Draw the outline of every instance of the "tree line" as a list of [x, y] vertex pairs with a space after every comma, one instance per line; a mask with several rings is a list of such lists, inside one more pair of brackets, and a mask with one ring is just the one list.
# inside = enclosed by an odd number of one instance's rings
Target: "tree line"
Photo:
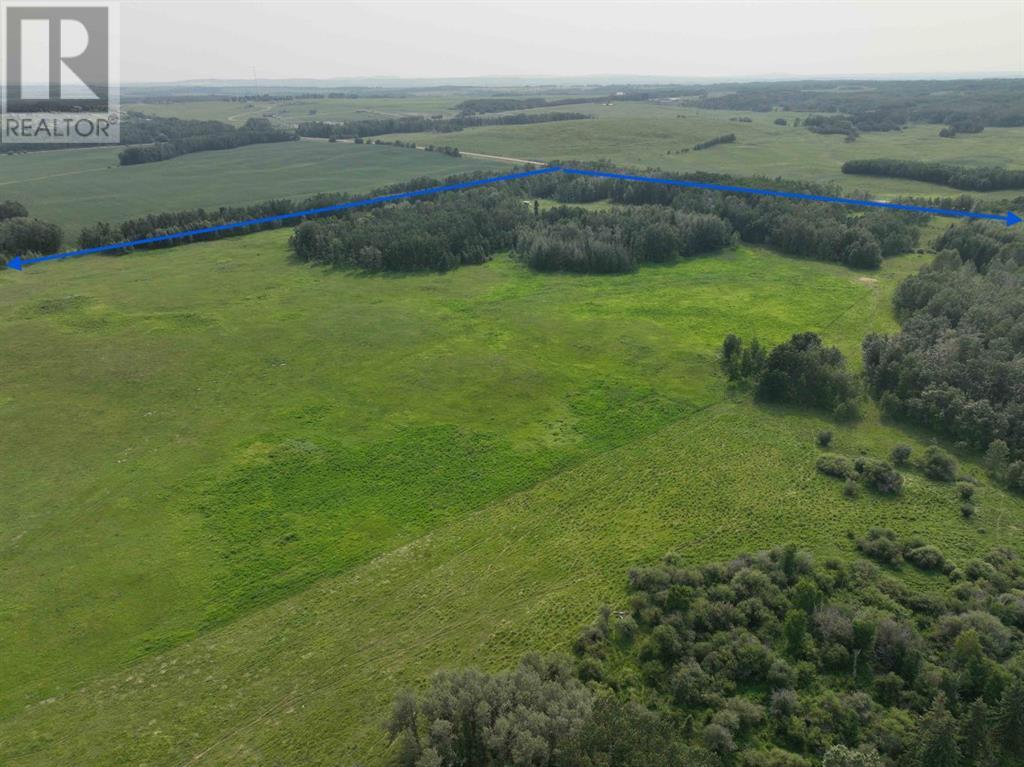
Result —
[[661, 97], [674, 96], [694, 96], [704, 93], [706, 89], [694, 86], [659, 86], [643, 89], [626, 86], [620, 88], [613, 86], [595, 90], [589, 95], [559, 98], [535, 97], [485, 97], [466, 99], [454, 107], [466, 115], [502, 112], [541, 108], [547, 108], [616, 101], [644, 101]]
[[736, 140], [736, 136], [732, 132], [714, 137], [705, 141], [698, 143], [693, 146], [693, 150], [698, 151], [710, 148], [717, 145], [729, 143], [734, 143]]
[[902, 178], [938, 184], [968, 191], [989, 191], [1019, 189], [1024, 189], [1024, 171], [992, 167], [966, 167], [947, 163], [889, 159], [846, 160], [842, 167], [842, 172], [848, 174]]
[[777, 110], [845, 116], [856, 130], [864, 132], [897, 130], [910, 122], [946, 124], [960, 131], [979, 130], [983, 127], [1016, 127], [1024, 125], [1024, 84], [1017, 78], [983, 80], [857, 81], [819, 81], [730, 84], [728, 90], [708, 88], [693, 103], [700, 108], [768, 112]]
[[[788, 255], [841, 263], [856, 268], [874, 269], [880, 266], [883, 258], [909, 251], [917, 244], [924, 216], [882, 210], [854, 213], [844, 206], [823, 206], [776, 198], [706, 190], [686, 189], [667, 185], [634, 183], [620, 179], [551, 174], [530, 179], [527, 188], [531, 194], [563, 202], [580, 203], [604, 200], [625, 205], [660, 205], [689, 212], [713, 214], [726, 221], [746, 243], [771, 246]], [[661, 173], [666, 178], [734, 185], [771, 186], [780, 190], [822, 195], [839, 195], [836, 187], [781, 180], [747, 179], [704, 173], [683, 175]], [[603, 170], [604, 165], [589, 166]]]
[[294, 131], [275, 129], [267, 118], [251, 118], [240, 128], [236, 129], [232, 126], [219, 123], [215, 123], [218, 127], [207, 133], [197, 133], [171, 138], [162, 133], [157, 135], [152, 144], [130, 146], [120, 152], [118, 156], [120, 165], [124, 166], [163, 161], [186, 154], [205, 151], [222, 150], [260, 143], [271, 143], [297, 140], [298, 136]]
[[1024, 490], [1024, 333], [1024, 244], [1014, 232], [975, 224], [951, 228], [938, 244], [947, 248], [938, 254], [932, 264], [902, 281], [892, 300], [902, 327], [896, 335], [870, 334], [863, 343], [865, 373], [870, 391], [888, 416], [913, 421], [957, 441], [962, 447], [986, 452], [991, 473], [1017, 490]]
[[546, 113], [516, 113], [491, 117], [463, 116], [448, 118], [439, 118], [423, 116], [411, 116], [379, 118], [338, 123], [311, 121], [299, 123], [297, 134], [304, 137], [354, 139], [386, 134], [430, 132], [445, 133], [461, 131], [466, 128], [500, 125], [519, 125], [561, 121], [591, 119], [590, 115], [573, 112], [550, 112]]
[[[570, 656], [527, 656], [515, 670], [489, 674], [470, 669], [440, 672], [422, 692], [398, 695], [388, 727], [394, 763], [407, 767], [505, 766], [572, 767], [661, 765], [703, 767], [983, 767], [1024, 761], [1024, 561], [1008, 548], [955, 566], [938, 548], [918, 539], [901, 539], [887, 529], [874, 529], [858, 540], [851, 560], [815, 559], [790, 545], [717, 563], [687, 565], [679, 554], [628, 573], [628, 603], [621, 611], [602, 607], [595, 622], [581, 632]], [[897, 575], [906, 568], [930, 574], [930, 589], [911, 588]]]

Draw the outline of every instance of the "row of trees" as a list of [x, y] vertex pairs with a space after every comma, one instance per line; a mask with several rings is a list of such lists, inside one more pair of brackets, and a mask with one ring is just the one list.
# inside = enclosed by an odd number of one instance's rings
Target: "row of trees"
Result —
[[196, 134], [175, 138], [160, 136], [151, 144], [130, 146], [118, 153], [119, 163], [123, 166], [162, 161], [186, 154], [198, 152], [230, 149], [257, 143], [272, 143], [297, 140], [299, 135], [292, 131], [275, 129], [267, 118], [250, 118], [243, 127], [236, 130], [231, 126], [215, 123], [215, 125], [224, 126], [204, 134]]
[[736, 136], [732, 132], [714, 137], [705, 141], [696, 144], [692, 147], [696, 151], [707, 149], [720, 144], [733, 143], [736, 141]]
[[298, 135], [306, 137], [351, 139], [387, 134], [429, 132], [446, 133], [459, 131], [468, 128], [496, 125], [518, 125], [575, 120], [590, 119], [590, 115], [573, 112], [551, 112], [547, 113], [516, 113], [486, 117], [464, 115], [450, 118], [419, 116], [389, 117], [338, 123], [311, 121], [300, 123], [297, 130]]
[[963, 190], [974, 191], [992, 191], [1024, 188], [1024, 171], [1011, 170], [995, 167], [967, 167], [938, 162], [886, 159], [847, 160], [842, 167], [842, 172], [848, 174], [902, 178], [944, 185]]
[[546, 108], [613, 101], [644, 101], [658, 97], [690, 95], [698, 95], [704, 92], [704, 88], [672, 86], [672, 87], [657, 87], [639, 90], [627, 87], [596, 90], [590, 95], [552, 99], [544, 97], [489, 97], [473, 98], [462, 101], [455, 106], [462, 114], [471, 115], [541, 108]]
[[[573, 767], [599, 764], [776, 767], [969, 767], [1019, 763], [1024, 754], [1024, 564], [1016, 553], [1003, 549], [957, 568], [935, 547], [918, 540], [901, 540], [889, 530], [874, 530], [857, 543], [861, 558], [820, 562], [791, 546], [691, 568], [678, 555], [629, 573], [629, 608], [615, 613], [606, 607], [575, 643], [575, 661], [529, 657], [514, 671], [490, 675], [470, 670], [440, 673], [421, 694], [404, 693], [397, 699], [389, 728], [397, 764], [410, 766], [515, 765]], [[925, 594], [890, 574], [907, 566], [931, 573], [935, 588]]]

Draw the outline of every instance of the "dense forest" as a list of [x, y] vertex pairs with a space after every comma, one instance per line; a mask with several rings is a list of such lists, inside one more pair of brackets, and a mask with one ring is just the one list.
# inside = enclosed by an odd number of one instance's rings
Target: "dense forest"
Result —
[[346, 213], [339, 217], [306, 222], [297, 227], [290, 243], [297, 257], [305, 261], [376, 271], [448, 270], [464, 264], [478, 264], [488, 259], [494, 252], [510, 248], [517, 227], [532, 215], [526, 207], [512, 196], [495, 189], [487, 189], [474, 192], [388, 206], [368, 211]]
[[633, 208], [590, 211], [576, 207], [563, 206], [549, 210], [530, 226], [519, 226], [514, 245], [514, 254], [532, 268], [542, 271], [609, 273], [630, 271], [642, 263], [668, 262], [718, 250], [734, 243], [733, 229], [723, 219], [711, 214], [691, 213], [654, 206], [638, 206]]
[[[412, 767], [498, 766], [571, 767], [664, 765], [764, 767], [966, 767], [1020, 764], [1024, 757], [1024, 561], [1007, 549], [956, 566], [937, 548], [917, 539], [901, 540], [889, 530], [875, 529], [857, 541], [853, 560], [828, 559], [819, 562], [791, 545], [727, 561], [693, 566], [682, 555], [669, 555], [662, 563], [629, 572], [627, 609], [602, 608], [595, 623], [580, 634], [572, 657], [527, 656], [515, 670], [490, 674], [470, 669], [440, 672], [421, 693], [405, 692], [397, 698], [388, 728], [396, 764]], [[899, 574], [907, 569], [929, 574], [928, 587], [911, 589]]]
[[989, 191], [1019, 189], [1024, 189], [1024, 171], [992, 167], [966, 167], [946, 163], [888, 159], [847, 160], [842, 166], [842, 173], [849, 174], [903, 178], [949, 186], [958, 189], [972, 191]]
[[293, 131], [275, 129], [268, 119], [262, 118], [249, 118], [242, 128], [236, 129], [232, 126], [216, 123], [212, 123], [217, 127], [206, 133], [194, 133], [172, 138], [162, 133], [156, 136], [152, 144], [130, 146], [120, 152], [118, 156], [120, 165], [125, 166], [166, 160], [186, 154], [205, 151], [230, 149], [257, 143], [272, 143], [297, 140], [299, 136]]
[[426, 132], [448, 133], [460, 131], [467, 128], [502, 125], [520, 125], [562, 121], [590, 119], [589, 115], [573, 112], [551, 112], [547, 113], [516, 113], [491, 117], [463, 116], [448, 118], [438, 118], [419, 116], [391, 117], [336, 123], [313, 121], [300, 123], [297, 130], [298, 134], [305, 137], [352, 139], [388, 134]]
[[929, 266], [900, 284], [893, 299], [902, 329], [895, 335], [870, 335], [863, 343], [865, 371], [870, 390], [888, 416], [913, 420], [968, 447], [988, 452], [991, 471], [1017, 489], [1024, 490], [1024, 243], [1014, 231], [974, 224], [950, 228], [936, 245], [944, 249]]

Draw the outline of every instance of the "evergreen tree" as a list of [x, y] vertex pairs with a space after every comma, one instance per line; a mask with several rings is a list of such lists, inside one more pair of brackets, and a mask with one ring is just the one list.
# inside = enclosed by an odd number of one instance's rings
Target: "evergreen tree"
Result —
[[969, 707], [961, 723], [960, 731], [961, 735], [961, 748], [964, 759], [968, 762], [981, 767], [993, 763], [993, 755], [988, 708], [982, 699], [977, 699]]
[[919, 767], [957, 767], [960, 762], [960, 755], [955, 736], [955, 721], [947, 709], [944, 694], [939, 692], [931, 709], [922, 719], [919, 731], [918, 760]]
[[998, 711], [995, 732], [998, 745], [1008, 755], [1018, 759], [1024, 758], [1024, 679], [1018, 676], [1014, 678], [1005, 690]]

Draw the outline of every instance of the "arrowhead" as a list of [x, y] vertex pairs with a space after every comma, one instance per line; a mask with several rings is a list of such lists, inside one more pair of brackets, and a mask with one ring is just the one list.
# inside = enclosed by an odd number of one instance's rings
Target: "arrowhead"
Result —
[[13, 270], [22, 271], [23, 267], [23, 260], [18, 256], [16, 256], [10, 260], [6, 263], [6, 267]]
[[1021, 217], [1011, 211], [1008, 211], [1006, 217], [1006, 226], [1012, 226], [1021, 222], [1022, 221]]

